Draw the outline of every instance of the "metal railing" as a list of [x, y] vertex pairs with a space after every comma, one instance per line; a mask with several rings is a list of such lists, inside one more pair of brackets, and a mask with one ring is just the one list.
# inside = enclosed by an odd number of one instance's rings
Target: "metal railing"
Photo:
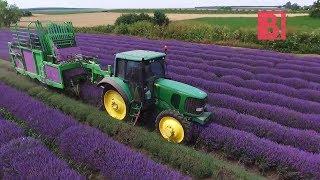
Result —
[[27, 27], [23, 27], [19, 26], [16, 24], [15, 26], [11, 27], [12, 31], [13, 41], [12, 43], [20, 46], [29, 48], [34, 49], [40, 49], [42, 48], [39, 37], [36, 30], [32, 26], [32, 24], [35, 22], [29, 22], [28, 26]]

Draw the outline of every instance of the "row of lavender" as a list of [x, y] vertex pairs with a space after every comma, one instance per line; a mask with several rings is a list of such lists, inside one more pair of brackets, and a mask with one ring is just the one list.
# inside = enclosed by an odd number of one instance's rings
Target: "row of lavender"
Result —
[[1, 30], [0, 28], [0, 59], [3, 59], [8, 60], [9, 55], [8, 50], [8, 41], [9, 43], [12, 39], [12, 36], [9, 30], [7, 29], [3, 29]]
[[[286, 63], [303, 66], [312, 67], [316, 64], [320, 65], [319, 64], [319, 57], [298, 57], [291, 55], [276, 53], [274, 53], [275, 57], [272, 57], [271, 52], [267, 54], [260, 50], [242, 49], [235, 49], [227, 47], [219, 47], [210, 45], [206, 45], [187, 43], [180, 42], [174, 41], [158, 41], [134, 38], [125, 36], [102, 36], [96, 37], [92, 35], [86, 35], [82, 34], [78, 36], [78, 41], [81, 46], [87, 44], [91, 44], [88, 48], [87, 46], [88, 51], [97, 55], [101, 56], [102, 58], [106, 57], [106, 51], [101, 52], [101, 45], [103, 45], [103, 48], [107, 48], [109, 53], [117, 52], [125, 50], [129, 48], [137, 48], [141, 47], [145, 49], [161, 51], [164, 45], [168, 45], [170, 54], [185, 56], [204, 60], [209, 59], [220, 59], [224, 60], [224, 59], [228, 58], [233, 61], [240, 62], [245, 62], [251, 65], [263, 65], [267, 67], [278, 67], [285, 68], [284, 66], [279, 64]], [[118, 46], [113, 46], [114, 43], [118, 44]], [[255, 60], [253, 61], [244, 61], [242, 60]], [[235, 53], [238, 56], [234, 56]], [[292, 68], [298, 68], [293, 66]]]
[[35, 139], [24, 136], [24, 130], [16, 124], [0, 118], [0, 177], [7, 179], [12, 179], [22, 177], [36, 178], [55, 177], [63, 179], [85, 179], [76, 172], [69, 168], [67, 163], [61, 160], [57, 157], [45, 147], [42, 143]]
[[6, 96], [0, 96], [0, 106], [6, 109], [12, 113], [17, 117], [25, 121], [26, 124], [44, 137], [55, 141], [58, 145], [60, 153], [65, 156], [70, 158], [76, 162], [86, 164], [94, 169], [98, 170], [103, 176], [114, 179], [130, 178], [133, 177], [141, 179], [163, 179], [163, 177], [171, 179], [183, 179], [187, 178], [165, 166], [154, 162], [144, 155], [140, 153], [135, 152], [127, 147], [113, 140], [97, 129], [86, 126], [80, 125], [72, 118], [63, 114], [58, 110], [50, 108], [44, 104], [32, 98], [24, 93], [18, 91], [4, 84], [0, 84], [0, 94], [6, 94]]
[[[314, 68], [314, 64], [319, 64], [319, 58], [315, 57], [297, 57], [292, 55], [277, 53], [269, 51], [233, 48], [211, 45], [202, 45], [171, 40], [169, 41], [158, 41], [134, 38], [126, 36], [106, 36], [96, 35], [80, 34], [78, 37], [79, 44], [82, 46], [89, 44], [88, 53], [99, 56], [103, 59], [109, 59], [105, 52], [108, 51], [109, 54], [125, 50], [128, 48], [137, 48], [141, 47], [145, 49], [160, 51], [164, 45], [168, 45], [170, 49], [169, 50], [173, 56], [179, 55], [203, 59], [226, 59], [238, 62], [242, 62], [241, 59], [254, 59], [254, 61], [249, 62], [250, 64], [263, 65], [269, 67], [296, 69], [301, 69], [300, 65], [307, 66], [312, 71], [319, 72], [319, 68]], [[11, 35], [9, 30], [3, 30], [0, 31], [0, 47], [1, 51], [0, 56], [7, 57], [7, 42], [11, 40]], [[112, 43], [116, 43], [121, 46], [113, 46]], [[94, 45], [103, 45], [103, 48], [101, 52], [101, 47]], [[112, 49], [103, 49], [108, 47]], [[237, 56], [232, 55], [237, 53]]]

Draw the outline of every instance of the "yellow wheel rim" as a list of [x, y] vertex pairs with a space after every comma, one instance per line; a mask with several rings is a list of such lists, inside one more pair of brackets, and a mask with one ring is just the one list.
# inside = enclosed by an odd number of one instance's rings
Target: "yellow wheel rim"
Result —
[[117, 91], [113, 90], [108, 90], [104, 95], [104, 106], [108, 114], [112, 117], [118, 120], [123, 120], [126, 116], [126, 105], [124, 100], [120, 94]]
[[169, 141], [177, 143], [180, 143], [184, 138], [184, 131], [183, 127], [179, 121], [172, 117], [166, 116], [162, 118], [159, 123], [159, 129], [162, 136]]

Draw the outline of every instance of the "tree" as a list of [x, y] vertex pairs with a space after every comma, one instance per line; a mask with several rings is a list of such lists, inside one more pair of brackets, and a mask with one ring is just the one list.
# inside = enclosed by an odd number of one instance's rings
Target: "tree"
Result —
[[287, 9], [294, 10], [298, 10], [302, 8], [296, 3], [292, 4], [290, 1], [288, 2], [283, 6]]
[[4, 0], [0, 0], [0, 27], [4, 27], [2, 26], [8, 27], [12, 24], [18, 22], [20, 19], [22, 15], [22, 13], [16, 5], [10, 5]]
[[32, 12], [30, 11], [25, 10], [23, 11], [22, 12], [22, 16], [24, 17], [28, 17], [32, 16]]
[[301, 7], [296, 3], [292, 4], [292, 5], [290, 9], [293, 10], [299, 10]]
[[160, 25], [158, 26], [167, 25], [169, 24], [169, 19], [164, 12], [160, 10], [156, 10], [154, 13], [154, 18], [153, 16], [155, 24]]
[[288, 2], [283, 6], [287, 9], [291, 9], [292, 4], [291, 4], [290, 0], [289, 2]]
[[119, 17], [116, 19], [115, 24], [115, 25], [126, 24], [131, 24], [141, 21], [145, 21], [152, 22], [152, 17], [147, 14], [143, 13], [139, 14], [129, 13], [131, 14], [123, 14]]
[[314, 3], [311, 9], [310, 13], [310, 17], [316, 18], [320, 18], [320, 0], [318, 0], [315, 2]]

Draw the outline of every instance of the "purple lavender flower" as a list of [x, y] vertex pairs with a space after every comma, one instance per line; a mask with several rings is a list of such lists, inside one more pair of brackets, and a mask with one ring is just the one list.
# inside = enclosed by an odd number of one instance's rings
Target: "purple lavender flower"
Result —
[[[0, 148], [0, 159], [3, 163], [3, 179], [10, 179], [19, 177], [38, 178], [48, 178], [61, 177], [66, 178], [62, 175], [68, 175], [65, 177], [69, 177], [71, 176], [76, 179], [85, 179], [77, 173], [72, 170], [68, 167], [67, 163], [59, 159], [51, 152], [46, 148], [38, 141], [34, 139], [22, 137], [22, 138], [15, 139]], [[68, 170], [68, 173], [65, 171]]]
[[129, 179], [133, 177], [139, 179], [163, 179], [163, 177], [170, 179], [185, 179], [187, 178], [165, 166], [154, 162], [147, 157], [130, 149], [124, 145], [113, 140], [101, 132], [91, 127], [82, 125], [72, 127], [65, 131], [59, 138], [59, 147], [62, 153], [76, 160], [76, 162], [84, 163], [88, 163], [92, 166], [100, 170], [103, 175], [112, 179]]
[[15, 139], [24, 135], [24, 133], [23, 129], [16, 124], [3, 119], [2, 120], [0, 116], [0, 147], [8, 142], [13, 139]]

